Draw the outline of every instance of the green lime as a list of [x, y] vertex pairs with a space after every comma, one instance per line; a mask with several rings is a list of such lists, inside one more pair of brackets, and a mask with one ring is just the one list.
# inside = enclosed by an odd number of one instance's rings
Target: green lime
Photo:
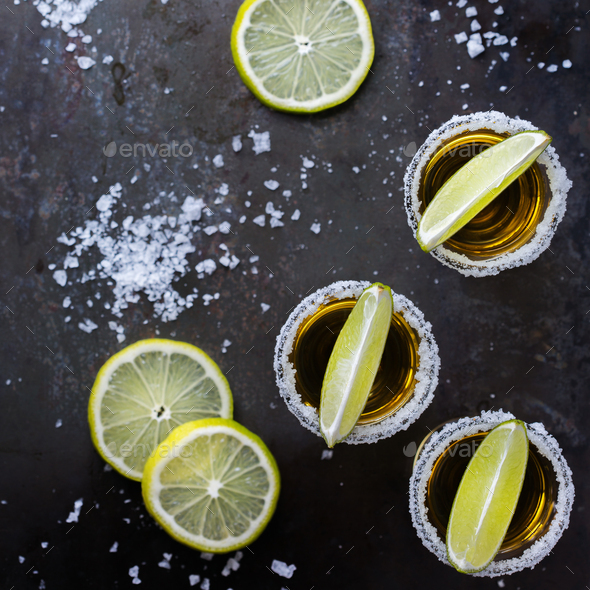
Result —
[[517, 505], [524, 479], [528, 460], [528, 438], [525, 424], [519, 420], [509, 420], [494, 428], [484, 439], [471, 459], [463, 476], [454, 500], [448, 525], [446, 541], [448, 560], [461, 573], [473, 573], [485, 569], [495, 557], [503, 541]]
[[330, 357], [322, 385], [319, 416], [321, 434], [330, 448], [347, 437], [356, 424], [365, 406], [382, 357], [391, 322], [393, 310], [393, 300], [390, 288], [379, 283], [375, 283], [363, 291], [351, 312], [338, 336]]
[[374, 54], [374, 44], [369, 16], [361, 0], [246, 0], [239, 9], [232, 31], [231, 44], [234, 61], [242, 79], [249, 89], [266, 105], [279, 110], [303, 113], [317, 112], [344, 102], [354, 94], [368, 73]]
[[186, 422], [209, 417], [232, 418], [233, 401], [228, 382], [214, 361], [200, 349], [190, 344], [162, 339], [150, 339], [138, 342], [125, 348], [108, 360], [98, 373], [89, 401], [89, 421], [92, 439], [100, 455], [119, 472], [133, 480], [141, 480], [144, 465], [149, 457], [172, 429]]
[[447, 240], [463, 227], [515, 180], [529, 168], [553, 140], [545, 131], [526, 131], [514, 135], [481, 152], [465, 164], [442, 186], [426, 209], [418, 225], [416, 236], [418, 242], [424, 251], [429, 252]]
[[142, 481], [142, 493], [148, 510], [160, 525], [176, 540], [201, 551], [220, 553], [232, 551], [252, 543], [263, 531], [275, 510], [280, 488], [280, 477], [277, 465], [271, 453], [261, 439], [233, 420], [216, 418], [195, 421], [178, 426], [159, 447], [146, 464]]

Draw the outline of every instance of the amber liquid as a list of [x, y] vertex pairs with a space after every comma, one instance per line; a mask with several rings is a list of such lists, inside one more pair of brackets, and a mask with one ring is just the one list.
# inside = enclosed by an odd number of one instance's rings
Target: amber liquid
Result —
[[[510, 185], [472, 220], [443, 244], [449, 249], [467, 256], [474, 260], [491, 259], [505, 253], [517, 250], [532, 238], [536, 227], [543, 218], [550, 198], [547, 178], [536, 161], [530, 168]], [[508, 134], [501, 135], [489, 130], [484, 129], [479, 131], [463, 133], [445, 142], [431, 158], [424, 169], [420, 183], [419, 196], [421, 202], [420, 213], [422, 214], [437, 192], [452, 175], [472, 158], [489, 147], [508, 137]]]
[[[520, 555], [548, 530], [554, 513], [554, 507], [557, 497], [557, 484], [555, 474], [550, 462], [540, 454], [533, 444], [529, 442], [529, 458], [522, 490], [518, 503], [504, 541], [495, 559], [496, 561], [516, 557]], [[435, 462], [428, 484], [426, 502], [429, 520], [438, 530], [440, 536], [444, 541], [453, 501], [462, 477], [473, 454], [487, 433], [478, 433], [454, 442]]]
[[[395, 412], [407, 402], [413, 394], [419, 359], [418, 351], [419, 341], [417, 334], [407, 323], [401, 314], [394, 312], [381, 363], [378, 370], [366, 406], [357, 424], [368, 424], [378, 422]], [[336, 299], [322, 306], [311, 316], [305, 319], [300, 326], [296, 335], [293, 350], [289, 358], [296, 370], [296, 388], [306, 405], [319, 408], [322, 383], [329, 359], [338, 335], [356, 302], [355, 299]]]

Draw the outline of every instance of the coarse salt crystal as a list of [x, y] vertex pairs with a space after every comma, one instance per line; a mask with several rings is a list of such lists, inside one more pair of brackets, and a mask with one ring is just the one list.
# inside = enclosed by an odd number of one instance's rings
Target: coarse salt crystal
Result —
[[432, 22], [441, 21], [441, 16], [439, 10], [435, 10], [429, 13], [431, 23]]
[[313, 233], [318, 234], [320, 233], [321, 229], [321, 224], [316, 222], [311, 225], [310, 229]]
[[262, 313], [264, 313], [269, 310], [271, 306], [270, 305], [265, 303], [261, 303]]
[[261, 227], [264, 227], [265, 225], [265, 214], [264, 216], [263, 214], [256, 217], [252, 220], [253, 222]]
[[232, 138], [232, 147], [233, 151], [237, 153], [237, 152], [241, 151], [242, 147], [243, 147], [241, 137], [241, 135], [237, 135]]
[[273, 560], [271, 565], [271, 569], [280, 576], [284, 577], [288, 579], [292, 578], [294, 571], [297, 569], [295, 565], [288, 565], [284, 562], [277, 560]]
[[296, 221], [299, 219], [301, 214], [299, 209], [296, 209], [291, 216], [291, 220]]
[[266, 188], [272, 191], [276, 190], [279, 186], [279, 182], [271, 179], [272, 180], [267, 180], [263, 183]]
[[467, 17], [474, 17], [478, 14], [477, 9], [476, 7], [472, 6], [467, 8], [466, 9], [465, 13]]
[[252, 148], [256, 155], [258, 155], [262, 153], [271, 151], [271, 146], [270, 135], [269, 130], [261, 133], [257, 133], [252, 129], [247, 136], [253, 138], [253, 144], [254, 144]]
[[217, 154], [212, 160], [213, 165], [218, 168], [223, 167], [224, 165], [224, 160], [222, 155], [221, 154]]
[[86, 70], [90, 68], [97, 63], [92, 58], [85, 56], [81, 56], [83, 57], [76, 57], [78, 64], [78, 65], [81, 69]]

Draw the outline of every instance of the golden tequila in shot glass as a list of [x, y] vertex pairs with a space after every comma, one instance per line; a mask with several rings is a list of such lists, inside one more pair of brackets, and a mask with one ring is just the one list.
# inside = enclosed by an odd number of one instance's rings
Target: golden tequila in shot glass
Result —
[[[394, 311], [382, 359], [365, 407], [354, 429], [344, 442], [353, 443], [372, 442], [392, 435], [399, 430], [407, 428], [421, 414], [431, 401], [436, 387], [439, 364], [438, 350], [429, 324], [415, 305], [403, 296], [393, 293]], [[320, 435], [318, 411], [323, 380], [329, 358], [339, 333], [364, 289], [370, 286], [370, 282], [356, 281], [340, 281], [317, 291], [304, 299], [292, 312], [277, 339], [274, 367], [280, 392], [291, 412], [295, 414], [302, 425]]]
[[[453, 236], [430, 253], [440, 261], [466, 275], [478, 277], [496, 274], [502, 270], [530, 263], [548, 247], [565, 210], [567, 193], [571, 185], [553, 147], [549, 146], [531, 167], [511, 184], [485, 208]], [[454, 117], [432, 133], [415, 155], [405, 174], [405, 205], [409, 224], [415, 234], [423, 213], [438, 191], [454, 174], [472, 158], [506, 138], [520, 132], [538, 129], [527, 121], [510, 118], [498, 111]]]
[[[536, 565], [551, 551], [568, 525], [574, 494], [571, 472], [556, 441], [540, 423], [527, 424], [527, 433], [529, 440], [529, 457], [521, 494], [505, 538], [496, 557], [485, 570], [471, 575], [492, 577], [511, 574]], [[442, 561], [448, 564], [445, 542], [447, 526], [456, 492], [469, 461], [488, 432], [501, 423], [514, 418], [512, 414], [499, 411], [483, 413], [475, 418], [466, 418], [443, 424], [424, 439], [417, 450], [410, 485], [410, 510], [413, 523], [424, 545]]]

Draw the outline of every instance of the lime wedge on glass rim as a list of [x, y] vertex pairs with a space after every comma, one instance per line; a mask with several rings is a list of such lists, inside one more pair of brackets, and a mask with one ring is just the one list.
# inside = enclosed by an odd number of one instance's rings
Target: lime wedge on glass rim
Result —
[[369, 16], [362, 0], [246, 0], [239, 9], [232, 31], [231, 42], [233, 58], [240, 76], [248, 88], [266, 105], [279, 110], [303, 113], [317, 112], [344, 102], [354, 94], [367, 75], [374, 56], [374, 44]]
[[495, 557], [504, 539], [518, 502], [525, 476], [529, 453], [526, 426], [521, 420], [509, 420], [495, 427], [483, 440], [468, 465], [461, 481], [454, 500], [447, 529], [446, 544], [449, 562], [461, 573], [474, 573], [485, 569]]
[[379, 283], [375, 283], [363, 291], [351, 312], [338, 336], [327, 365], [322, 386], [319, 412], [320, 432], [330, 448], [348, 436], [355, 426], [365, 406], [378, 369], [380, 364], [391, 322], [393, 310], [393, 300], [390, 288]]
[[429, 252], [447, 240], [463, 227], [515, 180], [531, 166], [553, 140], [544, 130], [520, 132], [486, 149], [465, 164], [442, 186], [424, 212], [417, 228], [416, 238], [422, 250]]
[[146, 464], [142, 481], [142, 493], [149, 512], [172, 537], [189, 546], [206, 552], [221, 553], [236, 550], [253, 542], [265, 528], [275, 510], [280, 488], [280, 475], [274, 458], [261, 439], [233, 420], [215, 418], [190, 422], [176, 428], [161, 444]]
[[142, 479], [144, 464], [172, 429], [186, 422], [213, 417], [232, 418], [233, 400], [228, 382], [215, 362], [201, 349], [186, 343], [163, 339], [147, 339], [128, 346], [110, 358], [99, 371], [90, 395], [88, 413], [91, 436], [96, 448], [105, 461], [125, 476], [138, 481]]

